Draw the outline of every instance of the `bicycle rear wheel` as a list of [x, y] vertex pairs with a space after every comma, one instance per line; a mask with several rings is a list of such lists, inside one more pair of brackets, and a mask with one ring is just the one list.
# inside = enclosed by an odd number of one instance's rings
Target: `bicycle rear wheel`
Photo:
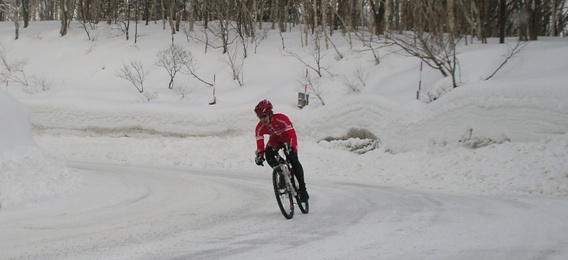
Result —
[[283, 174], [279, 168], [275, 168], [273, 172], [273, 186], [277, 202], [283, 216], [287, 219], [293, 218], [294, 212], [294, 208], [293, 197], [292, 192], [288, 189], [284, 183], [280, 183], [284, 178]]
[[299, 189], [299, 187], [295, 180], [294, 176], [293, 175], [291, 180], [294, 187], [296, 191], [296, 196], [295, 198], [299, 208], [302, 213], [305, 214], [309, 213], [309, 203], [308, 201], [302, 202], [300, 198]]

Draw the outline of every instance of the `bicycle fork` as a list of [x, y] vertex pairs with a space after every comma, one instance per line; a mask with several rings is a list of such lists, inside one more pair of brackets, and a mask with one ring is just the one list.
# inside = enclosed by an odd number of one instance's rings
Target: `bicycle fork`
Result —
[[283, 175], [284, 173], [286, 185], [287, 187], [291, 192], [294, 198], [295, 197], [297, 196], [296, 190], [293, 186], [291, 176], [291, 172], [289, 168], [286, 164], [282, 164], [280, 165]]

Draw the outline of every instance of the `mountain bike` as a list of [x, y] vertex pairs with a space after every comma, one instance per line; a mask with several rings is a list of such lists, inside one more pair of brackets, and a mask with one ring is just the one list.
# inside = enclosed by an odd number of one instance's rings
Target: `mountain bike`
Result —
[[289, 149], [287, 143], [277, 148], [278, 152], [276, 158], [279, 163], [273, 170], [273, 186], [277, 202], [283, 216], [287, 219], [293, 218], [294, 214], [294, 198], [302, 214], [307, 214], [309, 211], [309, 205], [308, 201], [303, 202], [300, 200], [299, 187], [295, 180], [295, 176], [291, 172], [291, 166], [288, 157], [288, 153]]

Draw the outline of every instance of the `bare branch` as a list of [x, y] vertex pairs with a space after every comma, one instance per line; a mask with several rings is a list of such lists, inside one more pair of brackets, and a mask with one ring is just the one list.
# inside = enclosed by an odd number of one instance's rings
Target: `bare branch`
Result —
[[492, 78], [499, 70], [503, 68], [508, 61], [516, 56], [521, 52], [524, 47], [526, 42], [522, 41], [517, 41], [517, 44], [511, 49], [509, 49], [508, 53], [505, 58], [503, 62], [500, 65], [489, 77], [485, 78], [485, 80], [488, 80]]
[[321, 104], [325, 106], [325, 103], [323, 99], [323, 91], [319, 83], [319, 77], [312, 77], [307, 73], [302, 76], [302, 80], [297, 81], [303, 86], [301, 87], [306, 86], [309, 92], [317, 97]]

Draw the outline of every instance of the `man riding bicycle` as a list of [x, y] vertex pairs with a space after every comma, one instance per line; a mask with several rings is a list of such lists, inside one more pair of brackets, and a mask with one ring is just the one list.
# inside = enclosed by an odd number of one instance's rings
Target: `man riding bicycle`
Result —
[[[300, 200], [304, 202], [309, 199], [304, 179], [304, 174], [302, 166], [298, 159], [297, 150], [297, 140], [296, 133], [290, 120], [286, 115], [279, 113], [274, 114], [272, 110], [273, 106], [266, 98], [258, 103], [254, 110], [259, 120], [255, 130], [256, 141], [257, 145], [256, 156], [255, 161], [257, 165], [264, 166], [265, 157], [269, 165], [273, 168], [279, 165], [275, 156], [277, 155], [278, 149], [282, 144], [287, 143], [289, 148], [288, 159], [292, 167], [291, 171], [299, 182], [299, 188]], [[269, 139], [265, 148], [264, 141], [264, 135], [270, 135]]]

